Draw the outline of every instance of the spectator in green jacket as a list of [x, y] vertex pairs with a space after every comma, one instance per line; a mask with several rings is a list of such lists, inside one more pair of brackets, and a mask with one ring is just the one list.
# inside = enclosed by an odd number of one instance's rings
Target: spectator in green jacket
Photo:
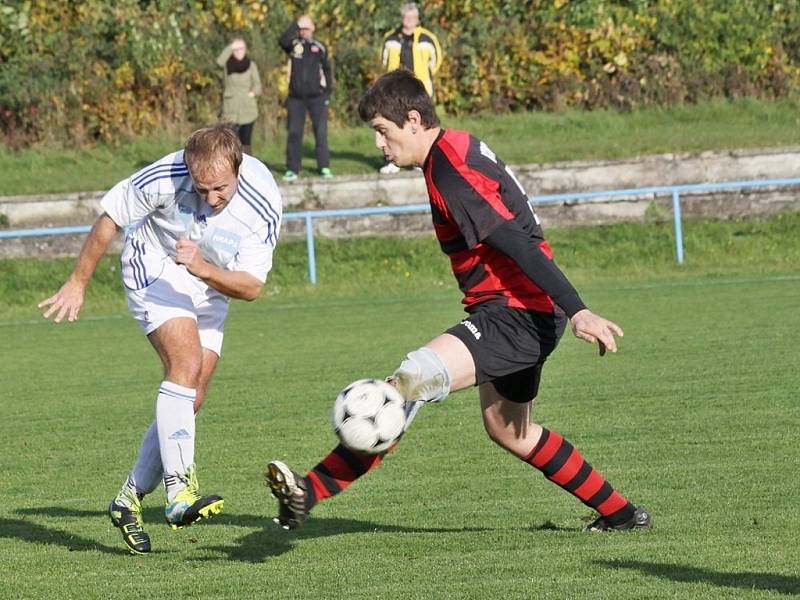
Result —
[[247, 47], [245, 41], [240, 38], [235, 38], [220, 54], [217, 58], [217, 64], [225, 69], [222, 119], [235, 125], [244, 153], [252, 155], [252, 133], [255, 122], [258, 116], [258, 109], [256, 97], [262, 94], [262, 87], [257, 66], [247, 55]]

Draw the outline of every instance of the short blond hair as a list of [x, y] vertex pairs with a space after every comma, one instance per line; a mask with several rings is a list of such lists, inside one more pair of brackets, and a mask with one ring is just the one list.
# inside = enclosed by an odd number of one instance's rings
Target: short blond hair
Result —
[[415, 2], [408, 2], [401, 5], [400, 10], [400, 14], [402, 18], [406, 13], [411, 12], [415, 12], [419, 15], [420, 12], [418, 4]]
[[238, 136], [231, 124], [223, 123], [217, 123], [197, 130], [190, 135], [184, 147], [184, 161], [192, 175], [205, 175], [218, 172], [222, 168], [229, 167], [237, 174], [242, 161], [242, 147]]

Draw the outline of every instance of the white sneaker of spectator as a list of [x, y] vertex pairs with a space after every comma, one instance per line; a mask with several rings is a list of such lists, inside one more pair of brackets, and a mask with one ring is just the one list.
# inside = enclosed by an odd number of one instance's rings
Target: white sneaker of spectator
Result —
[[389, 162], [379, 169], [380, 174], [394, 174], [399, 172], [402, 170], [392, 162]]

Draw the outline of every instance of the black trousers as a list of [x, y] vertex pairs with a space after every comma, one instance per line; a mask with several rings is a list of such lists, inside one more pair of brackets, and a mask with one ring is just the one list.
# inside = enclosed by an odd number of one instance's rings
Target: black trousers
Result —
[[244, 145], [251, 145], [252, 134], [254, 127], [254, 122], [244, 124], [236, 124], [236, 130], [241, 143]]
[[287, 101], [288, 117], [288, 135], [286, 153], [286, 165], [288, 170], [299, 172], [302, 158], [302, 144], [306, 113], [310, 113], [315, 140], [315, 150], [318, 169], [330, 167], [330, 157], [327, 138], [328, 100], [324, 95], [315, 97], [303, 98], [289, 97]]

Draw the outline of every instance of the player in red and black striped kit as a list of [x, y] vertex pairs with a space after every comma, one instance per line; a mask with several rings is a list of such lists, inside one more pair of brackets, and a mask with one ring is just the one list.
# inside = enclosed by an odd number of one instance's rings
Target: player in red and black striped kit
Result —
[[[423, 403], [442, 401], [450, 392], [478, 385], [485, 429], [494, 442], [543, 473], [545, 477], [599, 513], [588, 530], [625, 530], [650, 528], [652, 519], [647, 511], [632, 504], [606, 481], [565, 438], [530, 421], [544, 362], [557, 345], [568, 320], [576, 337], [598, 345], [601, 353], [617, 351], [615, 336], [624, 335], [618, 325], [588, 310], [572, 285], [554, 262], [553, 255], [525, 193], [509, 168], [482, 142], [466, 132], [441, 129], [433, 105], [421, 82], [408, 71], [396, 70], [381, 77], [366, 93], [359, 104], [359, 115], [375, 129], [376, 146], [397, 166], [422, 166], [429, 194], [435, 232], [443, 251], [448, 255], [463, 296], [468, 317], [418, 350], [410, 352], [390, 379], [407, 399], [408, 426]], [[267, 466], [266, 481], [279, 501], [278, 523], [289, 529], [302, 524], [315, 504], [346, 489], [354, 481], [380, 464], [383, 456], [358, 454], [340, 445], [303, 477], [278, 460]]]

